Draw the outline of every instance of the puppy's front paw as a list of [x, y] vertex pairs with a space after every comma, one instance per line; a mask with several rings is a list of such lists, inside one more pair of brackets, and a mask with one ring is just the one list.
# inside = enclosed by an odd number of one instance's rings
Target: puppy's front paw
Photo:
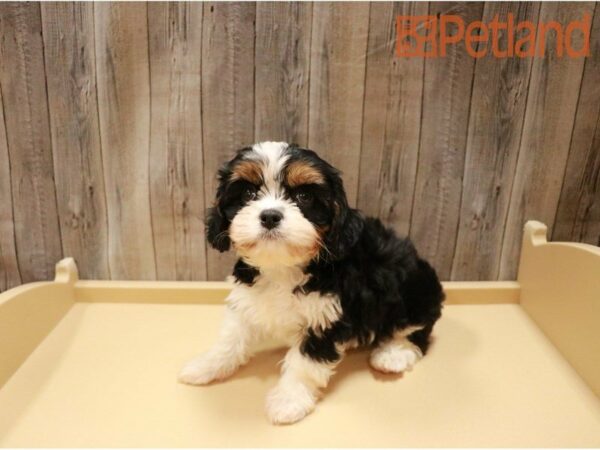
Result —
[[179, 375], [178, 380], [183, 383], [193, 385], [204, 385], [216, 380], [224, 378], [228, 375], [218, 362], [206, 355], [200, 355], [200, 356], [190, 361], [184, 366]]
[[407, 348], [392, 346], [390, 346], [374, 350], [370, 357], [370, 365], [377, 370], [384, 373], [400, 373], [411, 370], [414, 365], [421, 356], [420, 352], [415, 348]]
[[302, 419], [314, 409], [316, 401], [314, 396], [306, 386], [300, 384], [290, 386], [283, 386], [279, 385], [271, 390], [267, 396], [266, 407], [266, 412], [269, 419], [273, 424], [290, 424], [298, 421]]

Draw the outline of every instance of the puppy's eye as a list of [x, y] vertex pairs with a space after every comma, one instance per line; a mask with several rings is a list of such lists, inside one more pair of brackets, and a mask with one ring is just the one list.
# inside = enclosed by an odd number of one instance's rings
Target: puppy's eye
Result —
[[246, 202], [250, 201], [256, 198], [257, 193], [255, 188], [253, 187], [248, 187], [243, 191], [242, 195], [242, 199], [245, 203]]
[[299, 192], [294, 195], [294, 197], [296, 202], [301, 206], [310, 204], [312, 202], [313, 198], [312, 194], [311, 194], [307, 192]]

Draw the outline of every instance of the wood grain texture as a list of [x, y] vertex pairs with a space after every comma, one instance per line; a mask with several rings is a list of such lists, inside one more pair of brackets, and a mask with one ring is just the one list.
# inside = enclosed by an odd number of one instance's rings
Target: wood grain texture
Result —
[[266, 140], [291, 142], [305, 147], [308, 143], [308, 94], [309, 88], [310, 46], [312, 23], [312, 5], [308, 3], [277, 3], [261, 2], [256, 4], [255, 85], [255, 138], [257, 142]]
[[[545, 39], [547, 56], [543, 58], [536, 58], [533, 63], [523, 133], [505, 229], [499, 275], [499, 279], [515, 279], [523, 226], [527, 220], [534, 219], [546, 224], [551, 233], [553, 227], [569, 150], [584, 62], [584, 58], [552, 57], [556, 44], [556, 33], [550, 32], [542, 36], [538, 34], [537, 39]], [[540, 21], [547, 23], [551, 19], [565, 25], [573, 20], [580, 20], [585, 12], [593, 14], [594, 3], [560, 3], [543, 3], [540, 12]], [[573, 38], [575, 47], [580, 48], [581, 33], [576, 33]]]
[[[0, 288], [53, 277], [54, 265], [63, 255], [76, 257], [82, 277], [119, 279], [222, 280], [230, 273], [235, 255], [218, 253], [205, 243], [203, 220], [206, 208], [214, 203], [217, 168], [239, 148], [261, 139], [285, 140], [312, 147], [342, 171], [350, 203], [413, 238], [422, 256], [430, 259], [443, 279], [514, 279], [523, 224], [528, 218], [546, 221], [554, 239], [600, 243], [600, 5], [589, 3], [472, 2], [322, 3], [113, 3], [0, 3]], [[466, 23], [514, 13], [516, 21], [580, 21], [586, 12], [594, 14], [590, 58], [554, 57], [555, 33], [545, 36], [546, 58], [474, 58], [466, 54], [464, 43], [448, 47], [448, 56], [428, 59], [395, 57], [396, 15], [459, 14]]]
[[[506, 220], [520, 143], [533, 58], [499, 58], [488, 52], [487, 56], [476, 61], [471, 105], [458, 234], [452, 270], [452, 280], [482, 280], [497, 279], [504, 226]], [[509, 13], [513, 15], [516, 23], [526, 21], [537, 23], [540, 4], [531, 2], [487, 2], [484, 9], [483, 21], [489, 24], [497, 15], [502, 22], [507, 22]], [[508, 49], [508, 34], [502, 31], [499, 48]], [[515, 41], [523, 37], [526, 32], [516, 34]]]
[[[256, 8], [255, 3], [203, 3], [202, 78], [203, 146], [204, 153], [205, 201], [207, 208], [213, 204], [216, 191], [216, 174], [219, 167], [233, 156], [235, 150], [254, 142], [254, 48]], [[221, 254], [209, 247], [207, 251], [207, 264], [208, 278], [212, 280], [222, 280], [231, 273], [235, 257], [232, 252]]]
[[0, 292], [21, 284], [21, 279], [16, 252], [16, 247], [14, 227], [12, 193], [10, 167], [8, 148], [5, 126], [4, 111], [1, 86], [0, 87]]
[[80, 275], [85, 278], [100, 279], [109, 278], [107, 217], [97, 101], [93, 3], [49, 3], [41, 3], [46, 73], [54, 165], [63, 250], [64, 254], [75, 258]]
[[95, 38], [99, 112], [103, 160], [109, 224], [109, 264], [112, 279], [156, 279], [156, 269], [151, 217], [150, 211], [149, 170], [150, 104], [147, 14], [147, 5], [142, 3], [95, 3]]
[[600, 7], [596, 3], [591, 36], [591, 56], [586, 59], [568, 160], [563, 182], [552, 238], [554, 240], [571, 240], [600, 245]]
[[358, 2], [354, 3], [314, 3], [313, 8], [310, 81], [309, 130], [309, 146], [340, 170], [343, 174], [344, 183], [349, 202], [353, 207], [357, 201], [361, 143], [366, 56], [369, 20], [369, 3]]
[[0, 81], [3, 99], [5, 124], [10, 163], [13, 206], [17, 252], [22, 282], [51, 279], [54, 274], [54, 265], [62, 256], [60, 231], [57, 211], [49, 121], [39, 3], [1, 3], [0, 8]]
[[359, 180], [358, 207], [368, 215], [379, 217], [398, 232], [405, 235], [409, 233], [418, 157], [421, 120], [424, 58], [400, 58], [396, 56], [396, 16], [401, 15], [427, 15], [428, 5], [424, 2], [403, 2], [399, 3], [375, 3], [371, 5], [366, 73], [361, 156]]
[[202, 3], [148, 3], [149, 29], [151, 116], [150, 169], [150, 184], [153, 233], [156, 250], [157, 278], [168, 280], [206, 280], [206, 255], [203, 219], [204, 207], [204, 189], [201, 102]]
[[[474, 69], [474, 60], [462, 46], [450, 46], [446, 57], [428, 58], [425, 63], [422, 122], [416, 183], [410, 233], [421, 255], [432, 262], [441, 278], [445, 280], [450, 278], [458, 225], [468, 126], [470, 101]], [[436, 2], [430, 4], [429, 15], [450, 14], [461, 16], [466, 24], [481, 19], [484, 3]]]

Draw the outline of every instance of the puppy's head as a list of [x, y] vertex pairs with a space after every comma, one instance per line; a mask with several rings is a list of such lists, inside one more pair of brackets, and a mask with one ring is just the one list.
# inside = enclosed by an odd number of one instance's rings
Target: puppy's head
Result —
[[207, 212], [207, 239], [211, 245], [222, 252], [228, 250], [232, 244], [241, 257], [255, 267], [280, 266], [301, 266], [318, 257], [333, 260], [339, 259], [348, 253], [358, 238], [362, 227], [362, 220], [356, 211], [349, 208], [339, 171], [323, 160], [313, 151], [278, 142], [264, 142], [238, 151], [235, 157], [221, 168], [218, 175], [219, 184], [214, 207]]

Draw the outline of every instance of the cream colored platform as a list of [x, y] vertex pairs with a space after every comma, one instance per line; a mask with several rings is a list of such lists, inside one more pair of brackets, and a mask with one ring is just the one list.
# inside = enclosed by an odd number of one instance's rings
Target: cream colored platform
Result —
[[[186, 283], [130, 283], [77, 281], [72, 262], [59, 264], [58, 282], [19, 287], [0, 296], [0, 370], [0, 444], [4, 446], [182, 446], [290, 447], [295, 446], [549, 446], [600, 447], [600, 402], [594, 393], [597, 366], [577, 360], [585, 350], [592, 363], [598, 355], [598, 330], [583, 330], [583, 338], [596, 338], [586, 349], [571, 355], [572, 339], [555, 333], [549, 313], [533, 321], [527, 309], [535, 310], [538, 302], [546, 302], [552, 310], [555, 300], [550, 292], [545, 300], [528, 291], [540, 289], [533, 271], [517, 283], [446, 283], [449, 300], [436, 330], [430, 353], [412, 371], [400, 377], [379, 375], [368, 368], [366, 352], [355, 352], [345, 359], [314, 413], [298, 424], [282, 427], [270, 426], [263, 412], [264, 396], [276, 381], [283, 349], [268, 347], [229, 381], [205, 387], [190, 387], [175, 382], [180, 365], [213, 342], [224, 309], [219, 300], [228, 291], [225, 284]], [[567, 300], [575, 309], [583, 301], [583, 315], [592, 315], [596, 324], [600, 324], [600, 298], [574, 284]], [[535, 243], [542, 235], [538, 224], [530, 224], [521, 265], [527, 271], [534, 253], [554, 244]], [[600, 249], [575, 246], [593, 257], [584, 263], [594, 273], [600, 273]], [[556, 274], [551, 292], [561, 292], [561, 281]], [[45, 337], [44, 327], [53, 329]], [[585, 277], [587, 268], [578, 270]], [[600, 278], [595, 288], [600, 292]]]

